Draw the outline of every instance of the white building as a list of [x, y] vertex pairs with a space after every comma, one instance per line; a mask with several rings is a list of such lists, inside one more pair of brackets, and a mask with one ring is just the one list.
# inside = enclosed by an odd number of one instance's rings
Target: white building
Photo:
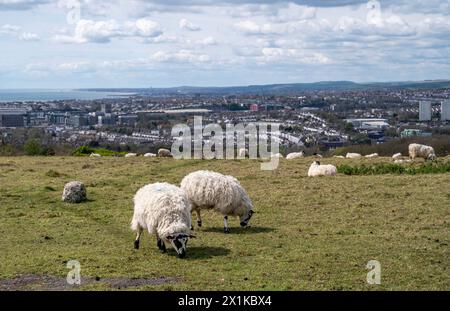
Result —
[[422, 121], [431, 121], [432, 113], [431, 106], [431, 102], [425, 101], [420, 101], [419, 106], [419, 120]]
[[441, 103], [441, 120], [444, 121], [449, 121], [450, 119], [450, 100], [446, 100]]

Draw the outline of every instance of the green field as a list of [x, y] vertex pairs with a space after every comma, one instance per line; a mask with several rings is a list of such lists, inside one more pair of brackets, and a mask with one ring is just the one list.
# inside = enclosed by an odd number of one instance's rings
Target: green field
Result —
[[[261, 171], [259, 161], [249, 160], [234, 161], [214, 160], [210, 161], [139, 158], [29, 157], [0, 158], [0, 290], [29, 289], [72, 289], [65, 281], [68, 272], [67, 261], [78, 260], [81, 264], [82, 285], [74, 289], [179, 290], [450, 290], [450, 174], [348, 176], [341, 174], [335, 177], [310, 179], [305, 175], [313, 159], [283, 160], [276, 171]], [[141, 241], [141, 250], [133, 250], [134, 234], [128, 229], [133, 210], [132, 197], [139, 188], [148, 183], [163, 181], [178, 184], [186, 174], [199, 169], [210, 169], [237, 177], [248, 192], [254, 203], [256, 213], [251, 222], [251, 228], [241, 229], [237, 219], [230, 220], [232, 234], [224, 235], [222, 217], [211, 212], [204, 213], [202, 229], [195, 228], [196, 239], [189, 240], [187, 259], [179, 259], [171, 248], [166, 255], [157, 250], [155, 238], [146, 234]], [[65, 182], [77, 180], [86, 183], [89, 201], [74, 206], [60, 201]], [[381, 265], [381, 285], [369, 285], [366, 281], [368, 260], [378, 260]], [[388, 162], [388, 159], [361, 160], [323, 159], [323, 163], [348, 164]]]

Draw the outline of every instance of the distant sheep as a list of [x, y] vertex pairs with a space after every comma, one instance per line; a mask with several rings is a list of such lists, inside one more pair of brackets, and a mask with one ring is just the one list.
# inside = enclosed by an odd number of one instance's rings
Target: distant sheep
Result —
[[284, 156], [280, 153], [272, 154], [271, 152], [271, 157], [276, 158], [284, 158]]
[[195, 171], [184, 177], [181, 183], [181, 188], [186, 194], [192, 205], [192, 211], [196, 211], [198, 219], [198, 226], [201, 227], [202, 223], [200, 211], [203, 209], [213, 209], [220, 213], [224, 216], [224, 232], [229, 234], [230, 230], [228, 223], [228, 216], [239, 216], [241, 227], [246, 227], [253, 214], [253, 205], [251, 200], [246, 192], [237, 179], [233, 177], [210, 171]]
[[419, 144], [412, 143], [414, 144], [410, 144], [408, 149], [410, 158], [414, 160], [416, 158], [421, 157], [419, 158], [424, 158], [426, 160], [435, 160], [436, 156], [435, 151], [433, 147]]
[[343, 159], [346, 157], [342, 156], [334, 156], [334, 158], [338, 158]]
[[397, 153], [393, 155], [392, 158], [394, 161], [397, 160], [401, 159], [402, 158], [402, 154], [401, 153]]
[[144, 157], [156, 157], [157, 155], [153, 153], [146, 153], [145, 152]]
[[333, 165], [321, 165], [319, 161], [314, 161], [311, 165], [308, 171], [308, 175], [309, 177], [328, 176], [333, 176], [337, 174], [337, 168]]
[[305, 154], [304, 151], [299, 152], [289, 153], [286, 157], [287, 160], [290, 160], [298, 158], [304, 157]]
[[173, 157], [173, 156], [170, 150], [162, 148], [158, 150], [158, 157]]
[[68, 183], [67, 183], [64, 188], [62, 196], [62, 201], [70, 203], [80, 203], [86, 200], [87, 198], [87, 194], [85, 185], [81, 182], [77, 181], [73, 181]]
[[249, 156], [249, 153], [247, 149], [243, 148], [240, 148], [238, 152], [239, 158], [244, 158]]
[[409, 159], [396, 159], [398, 160], [394, 160], [394, 164], [404, 164], [413, 163], [413, 160]]
[[347, 153], [346, 156], [346, 158], [353, 159], [358, 159], [362, 157], [362, 155], [358, 153]]
[[90, 156], [92, 158], [96, 158], [103, 157], [99, 154], [95, 153], [91, 153]]
[[315, 153], [312, 155], [319, 158], [323, 158], [323, 156], [321, 154]]
[[129, 153], [125, 155], [125, 158], [137, 157], [137, 154], [135, 153]]
[[149, 234], [156, 235], [158, 248], [163, 252], [167, 252], [165, 243], [171, 243], [180, 258], [186, 257], [186, 245], [189, 237], [193, 237], [190, 235], [191, 221], [191, 206], [189, 201], [184, 193], [179, 187], [166, 183], [157, 183], [147, 185], [138, 190], [134, 198], [134, 213], [131, 224], [131, 230], [138, 232], [134, 244], [134, 249], [139, 249], [139, 244], [141, 235], [144, 229], [148, 230]]
[[366, 155], [365, 158], [378, 158], [379, 156], [379, 154], [378, 153], [374, 153], [372, 154]]

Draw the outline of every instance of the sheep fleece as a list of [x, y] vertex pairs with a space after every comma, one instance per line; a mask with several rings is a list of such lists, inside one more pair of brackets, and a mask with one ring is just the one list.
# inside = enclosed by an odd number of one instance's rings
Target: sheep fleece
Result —
[[236, 178], [218, 173], [209, 171], [199, 171], [188, 174], [181, 182], [181, 187], [191, 201], [193, 210], [204, 209], [214, 209], [224, 215], [240, 216], [246, 214], [253, 207], [250, 199], [245, 191]]
[[176, 233], [190, 233], [191, 223], [191, 206], [189, 201], [183, 192], [179, 187], [166, 183], [156, 183], [147, 185], [138, 190], [134, 198], [134, 213], [131, 225], [132, 230], [137, 231], [139, 226], [144, 229], [147, 229], [150, 234], [156, 234], [161, 238], [165, 239], [170, 235]]

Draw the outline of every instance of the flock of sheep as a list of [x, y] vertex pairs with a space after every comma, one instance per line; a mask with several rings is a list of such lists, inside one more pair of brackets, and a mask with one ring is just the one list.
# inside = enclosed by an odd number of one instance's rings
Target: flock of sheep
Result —
[[[228, 217], [232, 216], [239, 217], [241, 226], [246, 228], [254, 212], [252, 202], [247, 193], [236, 178], [211, 171], [201, 170], [189, 174], [182, 179], [180, 187], [167, 183], [155, 183], [147, 185], [138, 190], [134, 197], [134, 212], [130, 228], [137, 233], [133, 246], [138, 249], [141, 236], [144, 230], [157, 237], [157, 246], [162, 252], [166, 252], [166, 243], [172, 245], [180, 258], [185, 257], [188, 239], [194, 237], [191, 233], [192, 227], [192, 213], [196, 213], [198, 227], [202, 226], [201, 210], [212, 209], [220, 213], [224, 218], [224, 232], [229, 234]], [[394, 163], [404, 163], [419, 157], [428, 160], [437, 159], [433, 147], [417, 144], [409, 144], [409, 159], [404, 159], [400, 153], [393, 156]], [[83, 184], [77, 181], [66, 184], [63, 194], [63, 201], [77, 203], [86, 199], [86, 190]], [[308, 171], [308, 177], [327, 176], [337, 175], [337, 168], [332, 165], [321, 165], [319, 161], [314, 161]], [[170, 151], [166, 149], [160, 149], [157, 154], [146, 154], [147, 157], [171, 157]], [[286, 159], [290, 160], [305, 156], [304, 152], [287, 154]], [[362, 154], [348, 153], [345, 157], [351, 159], [362, 158]], [[377, 153], [364, 156], [368, 158], [378, 158]], [[248, 155], [247, 151], [239, 150], [240, 155]], [[126, 157], [135, 157], [137, 154], [127, 154]], [[275, 157], [284, 157], [280, 154], [274, 154]], [[321, 158], [322, 156], [315, 154], [315, 156]], [[91, 155], [92, 158], [100, 155]]]
[[166, 251], [166, 243], [172, 245], [180, 258], [185, 257], [188, 239], [194, 236], [189, 232], [193, 229], [191, 213], [196, 211], [198, 227], [202, 226], [201, 209], [213, 209], [224, 216], [224, 232], [229, 234], [228, 216], [239, 216], [241, 226], [246, 228], [254, 212], [252, 202], [247, 193], [236, 178], [211, 171], [202, 170], [191, 173], [183, 178], [180, 187], [167, 183], [155, 183], [147, 185], [138, 190], [134, 198], [134, 213], [131, 223], [131, 229], [137, 233], [134, 245], [135, 249], [139, 249], [139, 243], [142, 232], [146, 230], [152, 235], [156, 235], [158, 247], [162, 252]]

